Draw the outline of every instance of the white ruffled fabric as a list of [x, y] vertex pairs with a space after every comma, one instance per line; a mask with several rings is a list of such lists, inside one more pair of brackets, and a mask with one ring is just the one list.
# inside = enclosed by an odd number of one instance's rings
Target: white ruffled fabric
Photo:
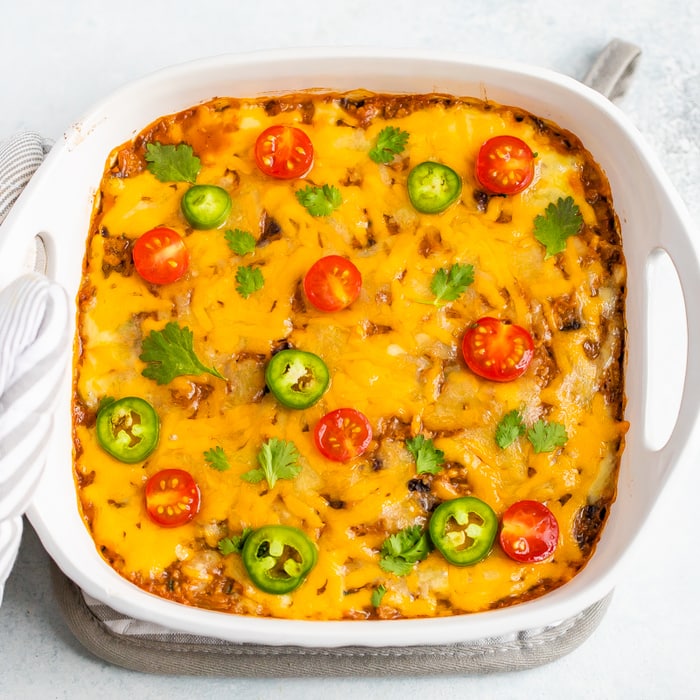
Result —
[[[51, 426], [51, 411], [71, 345], [68, 298], [64, 290], [42, 274], [31, 272], [19, 277], [0, 290], [0, 603], [5, 583], [16, 558], [22, 531], [22, 515], [29, 503], [45, 463], [44, 449]], [[42, 161], [49, 147], [39, 134], [23, 133], [0, 145], [0, 223]], [[10, 230], [0, 227], [0, 236], [13, 235]]]

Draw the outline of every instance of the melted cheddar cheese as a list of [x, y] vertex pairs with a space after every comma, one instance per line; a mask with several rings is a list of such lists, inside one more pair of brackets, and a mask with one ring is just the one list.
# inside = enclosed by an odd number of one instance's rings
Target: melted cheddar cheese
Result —
[[[570, 580], [591, 557], [615, 494], [618, 466], [625, 435], [623, 382], [625, 267], [617, 221], [605, 175], [575, 136], [520, 109], [453, 97], [301, 94], [266, 100], [218, 99], [160, 119], [110, 155], [95, 203], [80, 291], [74, 373], [74, 431], [76, 487], [83, 517], [102, 556], [123, 576], [144, 589], [182, 603], [235, 613], [301, 619], [351, 619], [444, 616], [501, 607], [538, 596]], [[561, 534], [554, 557], [535, 565], [514, 562], [495, 545], [490, 555], [474, 566], [456, 568], [434, 550], [404, 577], [382, 570], [379, 552], [386, 537], [416, 523], [424, 528], [439, 503], [464, 495], [478, 496], [500, 515], [514, 502], [529, 498], [546, 504], [557, 518]], [[288, 595], [264, 594], [250, 582], [239, 554], [222, 555], [217, 543], [250, 528], [279, 523], [303, 529], [318, 549], [318, 562], [300, 588]], [[483, 315], [507, 319], [528, 329], [535, 342], [535, 358], [524, 376], [512, 382], [489, 382], [469, 372], [459, 352], [465, 328]], [[192, 230], [179, 209], [188, 182], [162, 183], [146, 168], [145, 145], [188, 143], [202, 162], [196, 182], [221, 185], [232, 195], [233, 207], [225, 224], [217, 230]], [[152, 404], [162, 421], [158, 448], [143, 462], [128, 465], [111, 458], [96, 442], [95, 417], [101, 399], [138, 395]], [[321, 356], [330, 370], [332, 384], [319, 403], [305, 410], [287, 410], [265, 389], [265, 364], [280, 347], [301, 348]], [[473, 174], [478, 145], [496, 134], [512, 134], [526, 141], [537, 155], [534, 182], [521, 193], [506, 197], [483, 193]], [[224, 375], [181, 376], [162, 386], [142, 375], [142, 341], [172, 320], [191, 329], [198, 358]], [[252, 153], [257, 135], [270, 124], [298, 125], [311, 137], [315, 153], [313, 168], [303, 180], [274, 180], [258, 171]], [[191, 523], [163, 529], [147, 517], [142, 489], [149, 476], [171, 466], [191, 472], [201, 490], [201, 509]], [[314, 261], [329, 253], [351, 258], [362, 274], [361, 296], [349, 308], [333, 313], [318, 311], [305, 301], [299, 282]], [[183, 234], [190, 256], [190, 270], [178, 282], [159, 286], [148, 284], [132, 269], [131, 246], [142, 233], [157, 226], [168, 226]], [[367, 416], [375, 434], [367, 452], [345, 464], [326, 460], [314, 446], [313, 427], [323, 414], [338, 407], [355, 407]], [[439, 215], [420, 214], [411, 206], [405, 184], [410, 168], [426, 159], [445, 163], [463, 178], [461, 199]], [[584, 224], [560, 254], [549, 257], [533, 234], [534, 221], [552, 201], [571, 196], [580, 210]], [[500, 418], [517, 408], [528, 426], [542, 418], [566, 426], [566, 445], [538, 454], [524, 437], [503, 450], [493, 437]], [[251, 484], [240, 477], [255, 466], [261, 443], [273, 437], [294, 442], [302, 469], [296, 478]], [[473, 265], [474, 281], [458, 299], [442, 305], [425, 304], [435, 271], [457, 263]], [[294, 194], [308, 184], [337, 186], [343, 202], [329, 217], [311, 217]], [[431, 438], [446, 460], [439, 474], [418, 474], [405, 440], [419, 434]], [[367, 157], [380, 131], [390, 124], [410, 133], [406, 150], [386, 166]], [[263, 272], [265, 286], [245, 299], [236, 290], [236, 269], [251, 263]], [[223, 232], [236, 228], [251, 232], [258, 241], [254, 253], [243, 258], [230, 250]], [[219, 472], [206, 463], [204, 452], [222, 447], [232, 468]], [[372, 605], [372, 593], [380, 584], [387, 590], [379, 606]]]

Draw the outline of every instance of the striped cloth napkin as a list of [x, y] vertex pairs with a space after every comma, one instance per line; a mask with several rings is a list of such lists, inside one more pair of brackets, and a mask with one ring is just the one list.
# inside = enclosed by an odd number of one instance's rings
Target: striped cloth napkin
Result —
[[[51, 426], [51, 410], [71, 344], [68, 299], [64, 290], [41, 273], [26, 271], [10, 283], [0, 279], [0, 603], [5, 583], [16, 558], [22, 530], [22, 515], [29, 503], [44, 466], [44, 449]], [[36, 133], [23, 133], [0, 144], [0, 224], [31, 177], [42, 162], [50, 146]], [[0, 236], [13, 235], [7, 226], [0, 226]]]

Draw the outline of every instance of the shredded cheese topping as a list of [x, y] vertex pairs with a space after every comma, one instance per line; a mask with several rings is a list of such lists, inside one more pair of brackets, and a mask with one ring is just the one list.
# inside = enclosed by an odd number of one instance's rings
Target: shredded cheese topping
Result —
[[[566, 582], [589, 561], [613, 498], [625, 432], [623, 383], [625, 265], [609, 189], [603, 173], [575, 136], [516, 108], [438, 96], [313, 95], [257, 100], [219, 99], [157, 121], [110, 155], [96, 202], [86, 250], [74, 366], [74, 429], [76, 485], [83, 516], [102, 555], [121, 575], [147, 590], [183, 603], [236, 613], [302, 619], [352, 619], [439, 616], [480, 611], [528, 600]], [[515, 501], [531, 499], [546, 503], [560, 524], [560, 543], [552, 559], [524, 565], [508, 558], [497, 545], [487, 558], [472, 567], [455, 567], [434, 551], [403, 577], [382, 570], [378, 554], [386, 537], [416, 523], [424, 528], [439, 502], [473, 494], [500, 514]], [[319, 549], [318, 563], [293, 594], [273, 595], [255, 589], [238, 554], [220, 554], [219, 540], [277, 522], [301, 528]], [[214, 231], [191, 230], [179, 210], [188, 182], [162, 183], [145, 168], [145, 143], [190, 144], [203, 165], [196, 182], [219, 185], [230, 193], [234, 204], [226, 224]], [[513, 382], [489, 382], [469, 372], [460, 355], [460, 343], [467, 325], [488, 314], [527, 327], [535, 341], [535, 358], [525, 374]], [[107, 455], [96, 441], [94, 419], [101, 399], [136, 395], [152, 403], [161, 420], [160, 444], [144, 463], [123, 464]], [[318, 404], [300, 412], [284, 408], [265, 390], [264, 367], [274, 351], [284, 345], [310, 351], [322, 357], [331, 372], [331, 386]], [[487, 196], [472, 175], [479, 145], [501, 132], [520, 137], [537, 153], [535, 179], [524, 192], [509, 197]], [[197, 357], [226, 377], [182, 376], [163, 386], [142, 376], [142, 339], [174, 320], [192, 330]], [[258, 172], [252, 150], [261, 130], [276, 123], [300, 126], [310, 137], [315, 150], [313, 169], [300, 181], [275, 180]], [[171, 466], [191, 472], [201, 490], [201, 512], [187, 525], [165, 529], [147, 518], [143, 490], [148, 476]], [[168, 226], [183, 234], [191, 258], [188, 274], [170, 285], [148, 285], [132, 268], [129, 247], [142, 233], [157, 226]], [[321, 313], [303, 300], [300, 281], [313, 262], [330, 253], [350, 258], [362, 273], [361, 295], [347, 310]], [[339, 407], [353, 407], [367, 415], [375, 435], [367, 453], [345, 464], [324, 459], [313, 444], [313, 429], [320, 416]], [[405, 182], [411, 167], [429, 159], [453, 168], [464, 181], [460, 200], [439, 215], [420, 214], [410, 205]], [[533, 234], [533, 221], [552, 201], [571, 196], [581, 211], [584, 226], [560, 254], [548, 258]], [[569, 437], [564, 446], [538, 455], [524, 437], [503, 450], [493, 438], [500, 418], [517, 408], [528, 427], [541, 418], [563, 424]], [[297, 478], [252, 484], [240, 477], [254, 467], [262, 441], [275, 437], [296, 444], [302, 468]], [[474, 281], [458, 299], [438, 306], [428, 304], [433, 273], [456, 263], [473, 265]], [[311, 217], [294, 195], [306, 184], [337, 186], [343, 203], [328, 217]], [[439, 474], [418, 476], [405, 440], [419, 434], [432, 438], [446, 461]], [[403, 153], [384, 166], [367, 157], [382, 127], [397, 126], [411, 135]], [[236, 290], [236, 268], [251, 264], [263, 271], [264, 287], [244, 299]], [[255, 252], [242, 258], [229, 249], [223, 232], [239, 227], [257, 238]], [[219, 445], [232, 467], [221, 472], [208, 465], [203, 453]], [[372, 593], [380, 584], [387, 590], [379, 606], [372, 605]]]

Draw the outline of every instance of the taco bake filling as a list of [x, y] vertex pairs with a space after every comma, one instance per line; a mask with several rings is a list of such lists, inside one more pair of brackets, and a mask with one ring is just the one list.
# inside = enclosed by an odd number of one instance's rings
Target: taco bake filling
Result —
[[144, 590], [184, 604], [238, 614], [316, 620], [413, 618], [467, 613], [507, 606], [539, 596], [568, 582], [591, 558], [613, 502], [627, 425], [624, 419], [625, 264], [619, 227], [606, 175], [574, 134], [518, 108], [445, 95], [356, 94], [309, 93], [258, 99], [219, 98], [158, 120], [110, 154], [95, 201], [79, 294], [73, 394], [74, 473], [81, 514], [101, 555], [118, 573]]

